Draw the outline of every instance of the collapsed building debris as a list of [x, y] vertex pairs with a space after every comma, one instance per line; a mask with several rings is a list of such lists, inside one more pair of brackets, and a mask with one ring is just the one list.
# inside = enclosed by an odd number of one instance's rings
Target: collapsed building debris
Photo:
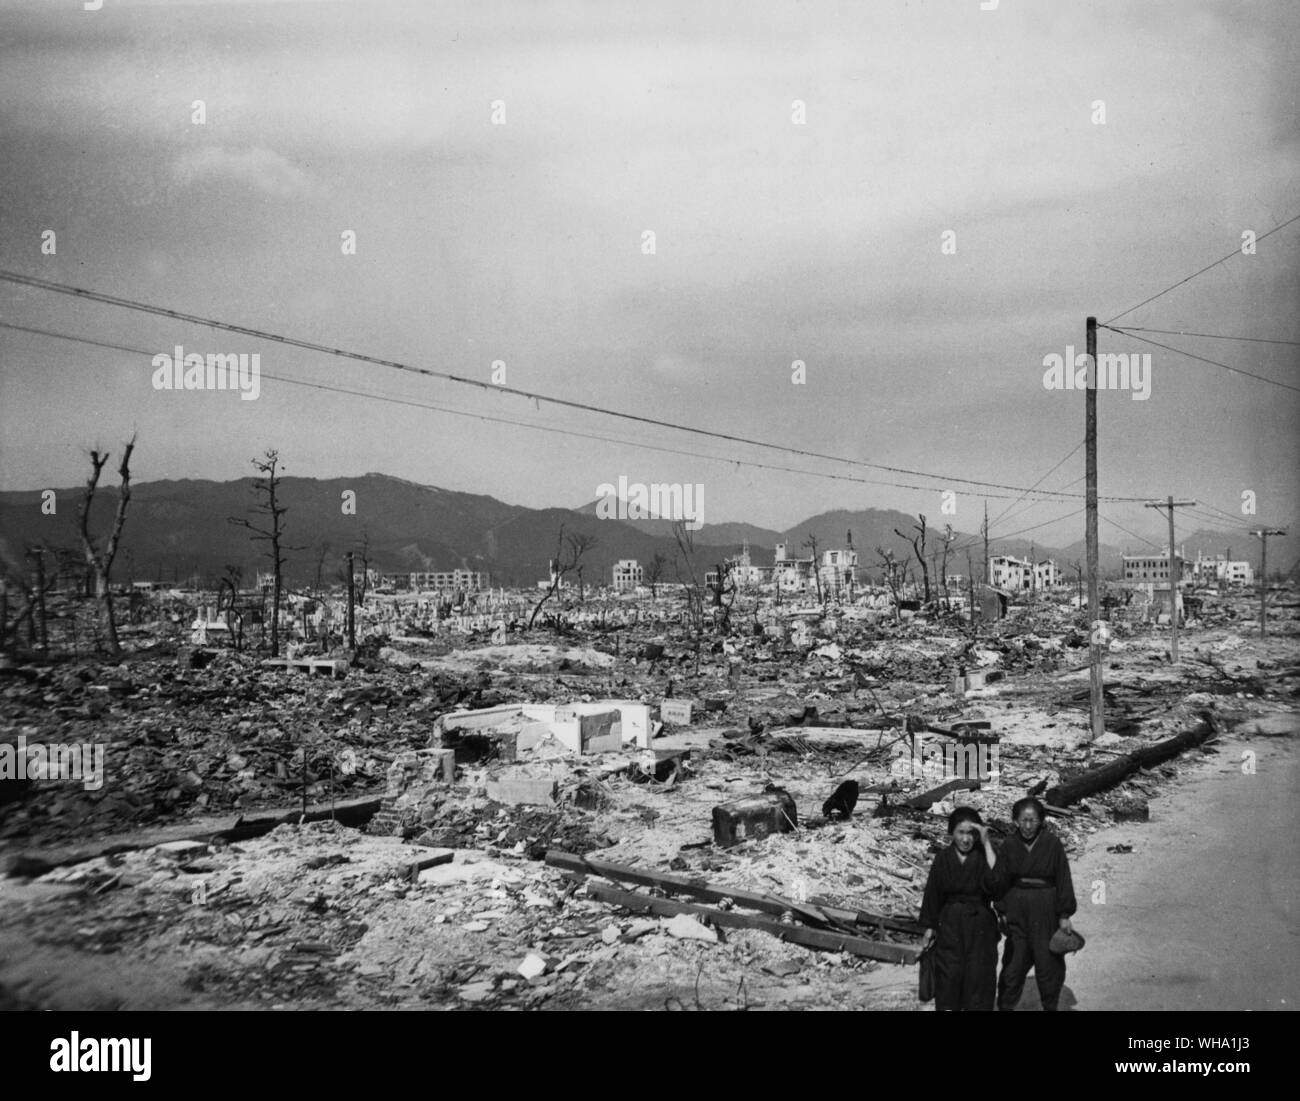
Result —
[[[43, 952], [94, 921], [96, 952], [148, 945], [176, 992], [177, 1004], [627, 1006], [632, 977], [647, 984], [645, 1003], [661, 1009], [706, 970], [781, 990], [778, 1003], [878, 1004], [883, 988], [844, 986], [850, 975], [915, 959], [920, 890], [958, 801], [980, 808], [996, 837], [1010, 833], [1010, 804], [1023, 793], [1041, 794], [1072, 854], [1110, 822], [1145, 822], [1162, 783], [1232, 738], [1292, 736], [1300, 670], [1285, 620], [1268, 640], [1247, 638], [1209, 601], [1177, 667], [1166, 661], [1159, 624], [1116, 618], [1107, 677], [1107, 735], [1090, 739], [1078, 613], [1063, 603], [1011, 604], [978, 630], [919, 609], [897, 623], [873, 606], [755, 608], [756, 631], [733, 611], [734, 631], [700, 646], [693, 626], [658, 613], [612, 630], [608, 617], [574, 615], [563, 630], [502, 641], [492, 625], [308, 655], [308, 675], [249, 654], [219, 647], [131, 650], [115, 662], [0, 662], [1, 743], [102, 742], [108, 783], [94, 791], [77, 782], [0, 776], [0, 840], [12, 898], [0, 902], [0, 933]], [[913, 1002], [911, 975], [899, 971], [900, 998]], [[217, 954], [181, 952], [181, 943], [211, 945]]]

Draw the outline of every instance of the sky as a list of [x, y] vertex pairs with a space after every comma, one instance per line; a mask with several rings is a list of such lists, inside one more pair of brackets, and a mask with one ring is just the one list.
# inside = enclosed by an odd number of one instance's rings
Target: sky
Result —
[[[88, 474], [87, 450], [136, 436], [134, 479], [247, 477], [266, 448], [278, 448], [287, 474], [335, 478], [375, 471], [533, 507], [583, 505], [603, 482], [702, 484], [706, 522], [744, 520], [780, 530], [825, 509], [895, 508], [975, 532], [987, 502], [995, 536], [1025, 532], [1059, 547], [1083, 538], [1083, 497], [1016, 500], [1024, 487], [1083, 494], [1084, 393], [1044, 387], [1044, 357], [1084, 351], [1086, 318], [1198, 336], [1100, 331], [1101, 352], [1151, 353], [1150, 393], [1099, 392], [1099, 486], [1103, 499], [1101, 541], [1138, 548], [1164, 539], [1164, 519], [1142, 499], [1196, 499], [1178, 529], [1291, 523], [1300, 512], [1300, 220], [1262, 236], [1300, 214], [1299, 5], [1292, 0], [1102, 0], [1092, 3], [957, 0], [834, 2], [513, 3], [110, 0], [0, 0], [0, 270], [484, 382], [534, 393], [796, 449], [796, 454], [599, 415], [0, 280], [0, 490], [74, 486]], [[263, 375], [258, 395], [154, 388], [152, 355], [257, 352]], [[1130, 308], [1226, 256], [1223, 262], [1130, 313]]]

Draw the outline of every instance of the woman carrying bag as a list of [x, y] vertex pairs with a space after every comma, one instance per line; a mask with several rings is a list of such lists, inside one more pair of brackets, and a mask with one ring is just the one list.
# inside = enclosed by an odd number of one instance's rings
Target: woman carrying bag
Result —
[[991, 903], [997, 884], [992, 871], [997, 859], [979, 813], [971, 807], [959, 807], [950, 814], [947, 827], [953, 842], [935, 857], [926, 884], [919, 921], [926, 929], [922, 945], [920, 998], [927, 1001], [926, 974], [931, 974], [936, 1011], [993, 1011], [995, 1001], [998, 929]]

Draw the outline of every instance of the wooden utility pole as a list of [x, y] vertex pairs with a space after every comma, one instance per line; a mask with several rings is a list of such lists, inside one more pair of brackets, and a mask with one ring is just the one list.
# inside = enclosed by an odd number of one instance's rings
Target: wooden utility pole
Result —
[[1266, 568], [1267, 560], [1267, 538], [1271, 535], [1285, 535], [1287, 531], [1280, 529], [1262, 529], [1251, 532], [1253, 536], [1261, 539], [1260, 596], [1261, 603], [1260, 622], [1260, 634], [1263, 638], [1266, 633], [1266, 605], [1268, 588]]
[[36, 613], [38, 617], [39, 643], [43, 657], [48, 655], [48, 632], [45, 593], [44, 546], [36, 546], [31, 553], [35, 560], [36, 568]]
[[347, 564], [348, 609], [347, 614], [347, 632], [349, 649], [355, 651], [356, 647], [355, 632], [355, 582], [353, 568], [354, 553], [350, 551], [346, 554]]
[[1147, 503], [1144, 507], [1168, 510], [1168, 553], [1170, 588], [1171, 654], [1171, 662], [1176, 664], [1179, 660], [1178, 645], [1178, 596], [1181, 579], [1181, 564], [1177, 559], [1175, 548], [1175, 534], [1174, 511], [1177, 507], [1190, 507], [1195, 505], [1196, 501], [1180, 501], [1176, 503], [1171, 495], [1164, 503]]
[[984, 503], [984, 518], [982, 527], [984, 556], [985, 584], [992, 586], [992, 581], [989, 554], [989, 530], [987, 510], [987, 500]]
[[1096, 634], [1096, 623], [1100, 620], [1099, 585], [1097, 446], [1097, 390], [1096, 383], [1097, 319], [1089, 316], [1086, 321], [1086, 347], [1089, 375], [1085, 392], [1086, 510], [1086, 549], [1090, 627], [1090, 709], [1091, 731], [1094, 740], [1104, 735], [1104, 704], [1101, 650]]

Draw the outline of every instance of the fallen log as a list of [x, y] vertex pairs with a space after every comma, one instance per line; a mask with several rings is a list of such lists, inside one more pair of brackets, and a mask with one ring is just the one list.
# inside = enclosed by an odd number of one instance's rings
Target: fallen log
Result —
[[812, 929], [797, 925], [788, 925], [772, 918], [721, 910], [648, 895], [588, 881], [586, 888], [587, 897], [636, 912], [667, 916], [687, 913], [715, 926], [755, 929], [769, 933], [781, 940], [813, 948], [850, 953], [866, 958], [905, 964], [915, 963], [919, 956], [919, 949], [908, 946], [889, 944], [841, 933]]
[[1186, 750], [1198, 746], [1216, 733], [1212, 718], [1208, 712], [1200, 712], [1202, 721], [1191, 730], [1150, 746], [1140, 748], [1103, 766], [1085, 773], [1067, 782], [1048, 789], [1043, 796], [1043, 801], [1056, 807], [1064, 807], [1117, 784], [1139, 769], [1150, 767], [1177, 756]]

